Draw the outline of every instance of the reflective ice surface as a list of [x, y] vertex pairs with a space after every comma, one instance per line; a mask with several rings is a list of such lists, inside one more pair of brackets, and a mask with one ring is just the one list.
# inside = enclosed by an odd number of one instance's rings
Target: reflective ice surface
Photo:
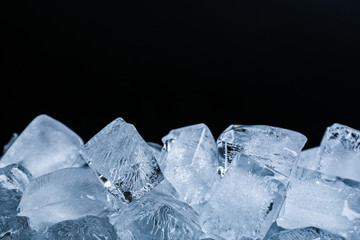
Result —
[[40, 115], [33, 120], [17, 138], [8, 149], [0, 160], [0, 167], [3, 167], [9, 164], [18, 163], [24, 167], [35, 177], [63, 168], [70, 167], [76, 167], [84, 165], [84, 162], [79, 157], [79, 151], [83, 143], [82, 139], [67, 127], [58, 121], [46, 115]]
[[226, 170], [233, 159], [239, 152], [253, 158], [285, 176], [288, 177], [293, 166], [296, 162], [299, 154], [304, 145], [307, 140], [305, 136], [300, 133], [286, 129], [276, 127], [261, 125], [230, 125], [227, 129], [223, 131], [217, 140], [217, 144], [221, 159], [221, 166]]
[[152, 150], [150, 146], [145, 142], [132, 124], [128, 124], [121, 118], [117, 118], [105, 127], [85, 144], [81, 151], [82, 156], [92, 169], [102, 177], [107, 179], [105, 185], [113, 195], [118, 197], [126, 204], [142, 197], [147, 192], [163, 180], [163, 176]]
[[38, 229], [43, 226], [62, 221], [74, 219], [88, 215], [100, 215], [108, 206], [108, 201], [105, 188], [101, 184], [96, 175], [90, 168], [65, 168], [41, 176], [30, 182], [23, 195], [19, 205], [20, 210], [19, 215], [29, 217], [31, 228]]
[[207, 126], [204, 124], [198, 124], [189, 126], [172, 130], [171, 130], [169, 134], [162, 138], [164, 145], [163, 154], [160, 166], [166, 178], [175, 188], [179, 194], [180, 199], [191, 205], [204, 202], [211, 187], [218, 178], [217, 173], [217, 164], [218, 158], [215, 140]]

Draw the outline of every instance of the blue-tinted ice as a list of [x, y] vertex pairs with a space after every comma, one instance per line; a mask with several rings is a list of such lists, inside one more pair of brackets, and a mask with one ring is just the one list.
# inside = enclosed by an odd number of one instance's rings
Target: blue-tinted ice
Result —
[[87, 216], [72, 220], [68, 220], [56, 223], [50, 226], [46, 226], [42, 228], [33, 236], [32, 240], [90, 240], [117, 240], [118, 238], [115, 230], [113, 226], [109, 223], [109, 219], [106, 217]]
[[325, 230], [313, 227], [308, 227], [304, 228], [294, 229], [282, 231], [278, 233], [272, 235], [268, 237], [264, 238], [264, 240], [345, 240], [344, 238], [338, 235], [329, 232]]
[[319, 170], [325, 173], [355, 180], [360, 182], [360, 131], [354, 129], [344, 125], [338, 124], [333, 124], [332, 126], [328, 127], [323, 137], [320, 145], [319, 156], [318, 160], [320, 165]]
[[302, 228], [311, 226], [320, 228], [342, 236], [348, 239], [360, 239], [360, 183], [355, 181], [326, 174], [316, 171], [298, 167], [294, 169], [289, 181], [289, 185], [287, 190], [286, 199], [279, 216], [277, 220], [278, 225], [284, 228], [289, 229]]
[[218, 158], [215, 140], [206, 124], [197, 124], [189, 126], [172, 130], [171, 130], [169, 134], [162, 138], [164, 145], [163, 154], [161, 158], [160, 165], [165, 177], [175, 188], [179, 194], [181, 200], [191, 205], [203, 203], [208, 198], [208, 194], [214, 182], [220, 178], [216, 175], [217, 169], [217, 164]]
[[174, 197], [168, 194], [167, 190], [170, 186], [163, 181], [139, 200], [130, 204], [111, 216], [111, 221], [117, 230], [118, 235], [120, 239], [133, 239], [150, 240], [155, 239], [159, 240], [172, 239], [200, 239], [200, 237], [205, 236], [198, 222], [198, 214], [187, 204], [174, 198]]
[[84, 159], [94, 171], [106, 180], [105, 185], [113, 195], [121, 199], [126, 204], [127, 204], [142, 197], [146, 192], [150, 190], [163, 180], [162, 173], [151, 148], [142, 138], [133, 125], [127, 123], [121, 118], [117, 118], [105, 127], [85, 144], [81, 150], [81, 154]]
[[84, 162], [79, 157], [79, 151], [83, 143], [82, 139], [67, 127], [58, 121], [46, 115], [40, 115], [34, 119], [16, 139], [7, 150], [4, 155], [0, 160], [0, 167], [15, 163], [19, 164], [26, 168], [34, 178], [44, 174], [63, 168], [70, 167], [76, 167], [84, 165]]
[[246, 155], [238, 154], [232, 160], [231, 165], [222, 179], [215, 184], [212, 193], [212, 198], [202, 206], [197, 208], [200, 214], [200, 222], [203, 226], [203, 230], [214, 238], [234, 239], [249, 238], [263, 238], [271, 225], [275, 220], [282, 203], [285, 196], [285, 185], [275, 178], [276, 173], [269, 168]]
[[32, 178], [28, 171], [21, 166], [16, 164], [12, 164], [0, 169], [0, 239], [29, 239], [33, 232], [30, 228], [28, 224], [28, 219], [25, 217], [21, 217], [17, 216], [17, 210], [24, 188]]
[[235, 156], [240, 153], [250, 156], [260, 162], [285, 176], [285, 180], [290, 174], [292, 168], [296, 162], [300, 152], [307, 140], [307, 138], [302, 134], [291, 130], [275, 127], [263, 125], [230, 125], [219, 137], [217, 140], [217, 144], [220, 155], [220, 167], [223, 168], [223, 174], [224, 174]]
[[88, 215], [92, 215], [97, 216], [103, 213], [109, 207], [110, 203], [107, 197], [106, 190], [98, 179], [95, 173], [90, 168], [65, 168], [41, 176], [31, 181], [24, 192], [19, 205], [20, 213], [17, 215], [29, 217], [31, 227], [37, 230], [45, 225], [50, 225], [62, 221], [76, 219]]

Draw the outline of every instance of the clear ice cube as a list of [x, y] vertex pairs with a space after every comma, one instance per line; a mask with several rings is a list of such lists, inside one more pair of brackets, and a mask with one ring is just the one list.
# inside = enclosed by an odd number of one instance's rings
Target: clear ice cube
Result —
[[228, 170], [222, 179], [215, 184], [210, 200], [201, 207], [197, 209], [200, 215], [200, 219], [204, 232], [215, 238], [233, 239], [254, 238], [263, 238], [271, 225], [275, 220], [283, 202], [285, 195], [285, 187], [283, 183], [276, 179], [276, 174], [273, 170], [245, 155], [239, 154], [232, 159], [232, 163]]
[[348, 239], [357, 239], [353, 236], [360, 236], [360, 183], [355, 181], [324, 174], [320, 172], [299, 167], [296, 167], [290, 177], [285, 201], [280, 212], [279, 218], [277, 220], [278, 225], [284, 228], [289, 229], [302, 228], [311, 226], [320, 228], [342, 236]]
[[265, 238], [263, 239], [266, 240], [345, 240], [344, 238], [338, 235], [336, 235], [325, 230], [313, 227], [308, 227], [304, 228], [294, 229], [282, 231], [278, 233]]
[[46, 239], [53, 240], [117, 240], [118, 238], [115, 230], [113, 226], [109, 223], [109, 219], [106, 217], [87, 216], [72, 220], [68, 220], [56, 223], [50, 226], [46, 226], [42, 228], [33, 236], [32, 240], [42, 240]]
[[84, 163], [79, 157], [79, 151], [83, 143], [82, 139], [67, 127], [58, 121], [46, 115], [40, 115], [34, 119], [16, 139], [5, 153], [0, 162], [0, 168], [10, 164], [17, 163], [23, 166], [30, 172], [33, 177], [37, 177], [44, 174], [63, 168], [70, 167], [76, 167], [84, 165]]
[[301, 151], [297, 165], [298, 166], [309, 169], [313, 170], [317, 170], [319, 167], [318, 155], [320, 148], [321, 147], [312, 147], [314, 148], [307, 149], [303, 151]]
[[81, 154], [84, 159], [94, 171], [98, 173], [101, 177], [106, 179], [105, 185], [113, 195], [121, 199], [125, 205], [141, 197], [164, 179], [162, 173], [150, 146], [145, 142], [132, 124], [128, 124], [121, 118], [117, 118], [105, 127], [85, 144], [81, 150]]
[[66, 168], [43, 175], [32, 180], [25, 190], [21, 199], [19, 206], [20, 211], [18, 215], [29, 217], [31, 227], [37, 230], [44, 225], [48, 225], [62, 221], [74, 219], [88, 215], [92, 215], [96, 216], [102, 213], [110, 204], [107, 197], [107, 192], [93, 171], [89, 168]]
[[198, 204], [204, 202], [208, 196], [209, 191], [214, 182], [218, 179], [217, 172], [217, 162], [218, 160], [216, 144], [209, 128], [204, 124], [198, 124], [172, 130], [166, 136], [162, 138], [164, 144], [164, 148], [160, 163], [160, 166], [166, 179], [173, 185], [179, 194], [181, 200], [191, 205]]
[[319, 166], [320, 171], [325, 173], [355, 180], [360, 182], [360, 131], [351, 128], [344, 125], [338, 124], [336, 123], [329, 127], [328, 127], [321, 141], [319, 154], [320, 168]]
[[230, 125], [219, 137], [217, 140], [217, 144], [220, 155], [220, 165], [223, 169], [223, 173], [225, 172], [235, 156], [239, 153], [244, 154], [253, 158], [285, 176], [288, 177], [294, 164], [296, 164], [297, 159], [300, 152], [308, 139], [302, 134], [291, 130], [275, 127], [263, 125]]
[[[198, 222], [198, 215], [189, 205], [176, 199], [168, 194], [164, 193], [163, 189], [169, 187], [164, 185], [164, 181], [163, 181], [137, 201], [123, 208], [118, 212], [113, 213], [110, 217], [110, 222], [115, 226], [118, 235], [120, 239], [135, 239], [150, 240], [155, 239], [159, 240], [172, 239], [200, 239], [200, 237], [204, 235]], [[162, 190], [158, 191], [160, 187]]]

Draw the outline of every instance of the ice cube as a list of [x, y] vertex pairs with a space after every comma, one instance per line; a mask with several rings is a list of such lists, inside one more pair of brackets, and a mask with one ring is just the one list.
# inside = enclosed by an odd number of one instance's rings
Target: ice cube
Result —
[[44, 225], [48, 225], [62, 221], [74, 219], [88, 215], [92, 215], [96, 216], [102, 213], [110, 204], [107, 199], [106, 190], [101, 183], [94, 172], [89, 168], [66, 168], [43, 175], [32, 180], [24, 192], [21, 200], [19, 206], [20, 211], [18, 215], [29, 217], [31, 227], [37, 230]]
[[276, 172], [262, 164], [245, 155], [239, 154], [232, 159], [232, 163], [228, 170], [222, 179], [215, 184], [210, 200], [200, 208], [200, 222], [203, 227], [203, 231], [215, 238], [234, 239], [253, 238], [263, 238], [271, 225], [275, 220], [283, 202], [285, 195], [285, 185], [275, 178]]
[[320, 171], [325, 173], [355, 180], [360, 182], [360, 131], [351, 128], [344, 125], [338, 124], [336, 123], [329, 127], [328, 127], [322, 139], [320, 146], [319, 156], [320, 166]]
[[30, 172], [33, 177], [36, 177], [62, 168], [83, 166], [84, 162], [79, 157], [79, 150], [83, 143], [82, 139], [64, 125], [56, 120], [46, 115], [40, 115], [33, 120], [18, 137], [6, 152], [0, 161], [0, 168], [10, 164], [17, 163], [23, 166]]
[[159, 188], [163, 188], [163, 181], [140, 199], [125, 207], [118, 212], [113, 213], [110, 217], [110, 222], [115, 226], [118, 235], [120, 239], [137, 239], [148, 240], [155, 239], [159, 240], [172, 239], [200, 239], [201, 236], [205, 236], [198, 222], [198, 215], [189, 205], [170, 196], [171, 195], [164, 194], [163, 190], [158, 191]]
[[208, 127], [204, 124], [197, 124], [189, 126], [172, 130], [171, 130], [169, 134], [162, 138], [164, 145], [163, 155], [161, 158], [160, 166], [166, 179], [173, 185], [179, 194], [180, 199], [191, 205], [198, 204], [204, 202], [208, 196], [208, 193], [213, 183], [218, 179], [217, 172], [217, 163], [218, 159], [216, 145], [215, 141]]
[[162, 146], [157, 143], [151, 142], [147, 142], [147, 143], [150, 147], [154, 155], [158, 162], [159, 162], [162, 149], [163, 146]]
[[4, 144], [3, 150], [3, 154], [5, 154], [5, 153], [15, 141], [17, 139], [18, 135], [17, 133], [13, 133], [11, 138], [7, 144], [5, 146]]
[[101, 177], [107, 179], [105, 185], [113, 195], [118, 197], [126, 204], [142, 197], [147, 192], [163, 180], [163, 176], [159, 166], [155, 158], [151, 148], [142, 138], [133, 125], [127, 123], [121, 118], [117, 118], [105, 127], [85, 144], [81, 151], [81, 155], [93, 170], [97, 172]]
[[303, 228], [288, 230], [282, 231], [269, 237], [264, 238], [264, 240], [344, 240], [344, 238], [338, 235], [336, 235], [322, 229], [317, 228], [313, 227], [305, 227], [307, 228]]
[[320, 172], [299, 167], [296, 167], [293, 171], [290, 178], [285, 202], [282, 208], [277, 222], [279, 226], [288, 229], [302, 228], [311, 226], [320, 228], [342, 236], [348, 239], [357, 239], [353, 236], [360, 236], [360, 183], [355, 181], [324, 174]]
[[309, 169], [313, 170], [317, 170], [319, 167], [318, 154], [320, 147], [312, 147], [314, 148], [307, 149], [303, 151], [301, 151], [297, 165], [298, 166]]
[[29, 239], [32, 233], [32, 231], [29, 226], [26, 217], [17, 217], [17, 210], [22, 194], [23, 189], [27, 184], [31, 178], [30, 174], [22, 167], [16, 164], [12, 164], [0, 169], [0, 239]]
[[224, 173], [235, 156], [239, 153], [244, 154], [253, 158], [285, 176], [288, 177], [294, 164], [296, 164], [297, 159], [300, 152], [307, 140], [307, 138], [302, 134], [291, 130], [275, 127], [263, 125], [230, 125], [219, 137], [217, 140], [217, 144], [220, 155], [220, 163]]
[[113, 226], [109, 223], [109, 219], [106, 217], [86, 216], [73, 220], [68, 220], [56, 223], [50, 226], [46, 226], [42, 228], [33, 236], [32, 240], [41, 240], [45, 239], [58, 240], [101, 240], [99, 239], [108, 240], [118, 240], [117, 235], [115, 230]]

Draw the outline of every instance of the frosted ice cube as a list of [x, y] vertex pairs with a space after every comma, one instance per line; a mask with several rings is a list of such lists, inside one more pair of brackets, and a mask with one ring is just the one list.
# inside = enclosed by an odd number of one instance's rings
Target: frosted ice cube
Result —
[[25, 217], [17, 217], [17, 210], [22, 194], [23, 189], [27, 184], [31, 178], [30, 174], [22, 167], [16, 164], [12, 164], [0, 169], [0, 239], [29, 239], [32, 232]]
[[360, 181], [360, 131], [351, 128], [344, 125], [338, 124], [336, 123], [329, 127], [328, 127], [321, 141], [319, 154], [320, 168], [319, 168], [321, 172], [324, 172], [329, 174]]
[[17, 163], [24, 167], [35, 177], [63, 168], [70, 167], [76, 167], [84, 165], [84, 162], [79, 158], [79, 150], [83, 143], [82, 139], [60, 122], [46, 115], [40, 115], [31, 122], [19, 136], [6, 152], [0, 161], [0, 168], [10, 164]]
[[336, 235], [322, 229], [317, 228], [313, 227], [307, 227], [305, 228], [295, 229], [282, 231], [269, 237], [264, 238], [264, 240], [344, 240], [344, 238], [338, 235]]
[[31, 227], [37, 230], [43, 225], [47, 225], [61, 221], [74, 219], [88, 215], [100, 215], [109, 205], [106, 193], [106, 189], [104, 188], [94, 172], [88, 168], [66, 168], [43, 175], [32, 180], [24, 192], [21, 200], [19, 206], [20, 211], [18, 215], [29, 217]]
[[216, 238], [220, 237], [226, 239], [259, 238], [263, 238], [271, 225], [275, 220], [283, 202], [285, 195], [285, 188], [284, 184], [275, 178], [275, 173], [270, 169], [245, 155], [239, 154], [231, 161], [233, 162], [222, 179], [215, 184], [212, 196], [208, 202], [203, 205], [202, 209], [199, 210], [200, 214], [200, 223], [202, 224], [204, 232]]
[[126, 204], [142, 197], [147, 192], [163, 180], [163, 176], [150, 146], [145, 142], [132, 124], [128, 124], [121, 118], [117, 118], [105, 127], [85, 144], [81, 151], [81, 155], [93, 170], [103, 177], [107, 179], [105, 185], [113, 195], [118, 197]]
[[150, 240], [155, 239], [159, 240], [172, 239], [200, 239], [200, 237], [204, 235], [198, 222], [198, 215], [189, 205], [170, 196], [157, 189], [164, 187], [162, 182], [137, 201], [125, 207], [118, 212], [113, 213], [110, 217], [110, 222], [115, 226], [118, 235], [120, 239], [135, 239]]
[[297, 165], [298, 166], [309, 169], [313, 170], [317, 170], [319, 168], [318, 153], [320, 149], [320, 147], [312, 147], [314, 148], [307, 149], [303, 151], [301, 151]]
[[310, 226], [317, 227], [342, 236], [349, 239], [357, 239], [352, 237], [359, 235], [360, 231], [360, 183], [352, 180], [326, 175], [320, 172], [302, 168], [297, 166], [293, 171], [290, 178], [285, 202], [282, 208], [277, 222], [279, 226], [289, 229], [302, 228]]
[[162, 138], [164, 145], [163, 155], [161, 159], [160, 165], [165, 177], [175, 188], [179, 194], [180, 199], [191, 205], [204, 202], [207, 197], [207, 194], [214, 182], [218, 179], [217, 172], [217, 163], [218, 159], [216, 145], [215, 141], [208, 127], [204, 124], [198, 124], [189, 126], [172, 130], [171, 130], [169, 134]]
[[87, 216], [73, 220], [68, 220], [60, 222], [50, 226], [43, 227], [33, 236], [32, 240], [42, 240], [46, 239], [57, 240], [106, 240], [117, 240], [118, 238], [115, 230], [113, 226], [109, 223], [109, 219], [104, 217], [88, 216]]
[[298, 156], [300, 152], [307, 140], [307, 138], [302, 134], [291, 130], [275, 127], [263, 125], [230, 125], [219, 137], [217, 140], [217, 144], [221, 159], [221, 165], [224, 173], [233, 159], [239, 152], [253, 158], [285, 176], [288, 177], [294, 164], [296, 163]]

